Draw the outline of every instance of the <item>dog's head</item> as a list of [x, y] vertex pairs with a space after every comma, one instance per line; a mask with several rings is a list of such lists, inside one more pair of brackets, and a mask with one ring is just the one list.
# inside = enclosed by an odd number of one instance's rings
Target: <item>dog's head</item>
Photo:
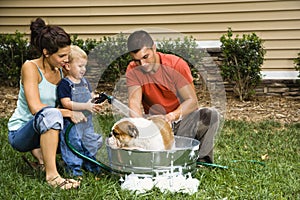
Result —
[[118, 122], [120, 123], [115, 124], [113, 128], [111, 133], [113, 137], [114, 137], [116, 141], [116, 145], [121, 148], [125, 146], [133, 139], [138, 137], [139, 136], [139, 132], [136, 126], [131, 122], [127, 120], [123, 121]]
[[170, 125], [163, 119], [159, 117], [152, 117], [148, 119], [140, 118], [124, 118], [114, 124], [113, 128], [112, 126], [111, 136], [108, 141], [111, 147], [115, 148], [132, 149], [145, 149], [149, 150], [172, 149], [174, 142], [174, 135]]

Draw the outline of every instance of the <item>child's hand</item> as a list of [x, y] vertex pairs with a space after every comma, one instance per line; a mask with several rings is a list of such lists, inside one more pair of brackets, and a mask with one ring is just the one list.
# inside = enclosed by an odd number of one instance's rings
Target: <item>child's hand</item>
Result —
[[101, 112], [103, 103], [99, 104], [94, 104], [93, 107], [93, 112], [97, 113]]
[[94, 112], [95, 109], [94, 108], [96, 104], [95, 104], [91, 102], [93, 100], [90, 99], [87, 103], [86, 101], [86, 106], [85, 107], [87, 108], [85, 108], [87, 111]]
[[87, 110], [93, 113], [99, 113], [102, 109], [102, 104], [103, 103], [99, 104], [92, 103], [92, 99], [88, 101], [87, 104]]

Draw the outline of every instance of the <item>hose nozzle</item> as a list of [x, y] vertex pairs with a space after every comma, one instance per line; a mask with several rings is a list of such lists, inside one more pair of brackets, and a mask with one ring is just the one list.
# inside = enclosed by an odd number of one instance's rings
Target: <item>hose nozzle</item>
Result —
[[102, 93], [98, 96], [100, 97], [95, 97], [92, 101], [92, 103], [99, 104], [105, 101], [105, 100], [109, 100], [107, 101], [111, 104], [114, 97], [106, 94], [104, 93]]

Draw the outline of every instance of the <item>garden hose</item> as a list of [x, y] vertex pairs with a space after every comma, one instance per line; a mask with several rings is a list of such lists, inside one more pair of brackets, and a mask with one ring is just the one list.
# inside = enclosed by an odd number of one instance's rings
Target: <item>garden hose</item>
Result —
[[125, 172], [117, 170], [113, 169], [110, 167], [89, 157], [82, 154], [74, 148], [74, 146], [70, 143], [69, 138], [69, 133], [71, 129], [74, 125], [74, 123], [70, 123], [67, 128], [65, 134], [65, 141], [67, 145], [74, 154], [93, 163], [99, 166], [103, 169], [109, 172], [113, 172], [121, 174], [125, 174], [123, 173]]
[[221, 165], [211, 163], [203, 162], [198, 162], [200, 161], [196, 162], [197, 166], [200, 165], [210, 167], [212, 167], [224, 169], [228, 169], [230, 167]]
[[[197, 162], [197, 166], [200, 165], [210, 167], [225, 169], [229, 169], [229, 167], [227, 166], [216, 164], [204, 162]], [[254, 160], [232, 160], [231, 162], [235, 163], [240, 162], [248, 162], [261, 165], [264, 166], [265, 166], [265, 163], [263, 162], [258, 161]], [[235, 168], [231, 168], [239, 171], [244, 171], [236, 168]]]

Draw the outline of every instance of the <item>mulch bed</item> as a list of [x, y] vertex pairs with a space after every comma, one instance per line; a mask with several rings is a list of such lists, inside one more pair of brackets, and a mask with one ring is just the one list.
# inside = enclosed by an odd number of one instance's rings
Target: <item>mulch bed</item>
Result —
[[[242, 102], [231, 96], [227, 96], [226, 107], [225, 119], [239, 120], [248, 121], [258, 121], [271, 119], [283, 123], [291, 123], [300, 122], [300, 99], [295, 99], [282, 97], [272, 96], [264, 96], [256, 97], [250, 101], [246, 101]], [[1, 110], [0, 117], [10, 117], [15, 109], [18, 95], [19, 88], [9, 87], [0, 86], [0, 112]], [[200, 105], [204, 105], [208, 104], [209, 99], [203, 97], [200, 101]]]

